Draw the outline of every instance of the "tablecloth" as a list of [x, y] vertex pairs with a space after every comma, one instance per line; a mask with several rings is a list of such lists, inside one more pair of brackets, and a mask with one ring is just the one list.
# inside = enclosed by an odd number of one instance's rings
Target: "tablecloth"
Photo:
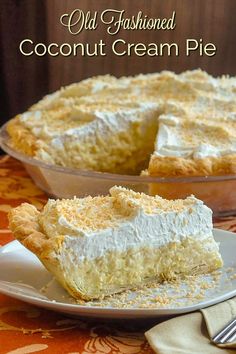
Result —
[[[73, 354], [113, 354], [117, 353], [124, 354], [149, 354], [153, 352], [146, 341], [144, 336], [144, 332], [156, 323], [142, 320], [130, 321], [125, 320], [115, 321], [106, 321], [95, 319], [90, 319], [70, 318], [64, 315], [33, 306], [15, 299], [0, 294], [0, 354], [24, 354], [28, 353]], [[28, 202], [33, 204], [37, 207], [41, 207], [45, 204], [47, 197], [33, 182], [28, 175], [21, 163], [8, 156], [2, 156], [0, 159], [0, 244], [1, 246], [13, 240], [13, 236], [8, 229], [8, 223], [7, 214], [11, 207], [15, 207], [23, 202]], [[236, 231], [236, 217], [227, 217], [215, 220], [215, 226], [227, 230]]]

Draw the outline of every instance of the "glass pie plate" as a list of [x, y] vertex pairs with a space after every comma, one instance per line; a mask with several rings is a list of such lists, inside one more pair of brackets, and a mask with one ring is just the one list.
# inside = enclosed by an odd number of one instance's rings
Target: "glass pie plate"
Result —
[[22, 162], [37, 186], [49, 195], [53, 197], [63, 198], [82, 197], [108, 194], [110, 188], [115, 185], [123, 186], [133, 190], [151, 195], [157, 194], [167, 199], [173, 199], [184, 198], [192, 194], [206, 203], [213, 211], [215, 216], [224, 216], [236, 213], [236, 175], [214, 176], [184, 177], [170, 177], [166, 178], [142, 176], [123, 175], [82, 170], [64, 167], [48, 164], [19, 152], [10, 146], [10, 139], [6, 129], [6, 124], [0, 129], [0, 146], [6, 153]]

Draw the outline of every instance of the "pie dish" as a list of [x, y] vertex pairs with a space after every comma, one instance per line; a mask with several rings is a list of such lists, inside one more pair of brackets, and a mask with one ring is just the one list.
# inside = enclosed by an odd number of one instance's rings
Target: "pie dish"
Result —
[[24, 113], [17, 116], [7, 124], [7, 130], [11, 139], [11, 145], [18, 151], [50, 164], [73, 168], [120, 174], [145, 175], [163, 177], [234, 175], [236, 171], [236, 79], [228, 77], [215, 78], [200, 70], [195, 70], [176, 74], [167, 71], [151, 74], [117, 78], [108, 75], [92, 78], [67, 86], [44, 98]]
[[113, 187], [110, 191], [110, 196], [89, 197], [82, 199], [76, 198], [69, 200], [49, 200], [41, 213], [32, 205], [25, 203], [9, 212], [10, 227], [15, 237], [26, 247], [33, 252], [71, 295], [76, 298], [82, 298], [86, 300], [100, 298], [135, 287], [139, 287], [154, 280], [174, 279], [189, 274], [200, 274], [213, 271], [219, 268], [223, 265], [218, 245], [214, 240], [212, 232], [212, 212], [203, 202], [192, 196], [184, 200], [167, 201], [158, 196], [152, 197], [120, 187]]
[[10, 144], [10, 137], [6, 130], [6, 124], [0, 129], [0, 146], [6, 153], [22, 162], [28, 173], [39, 188], [55, 198], [73, 198], [73, 196], [82, 197], [108, 194], [111, 187], [115, 185], [120, 185], [138, 192], [143, 192], [150, 195], [159, 195], [167, 199], [182, 199], [192, 194], [202, 201], [213, 210], [215, 216], [219, 216], [234, 215], [236, 211], [236, 175], [207, 176], [165, 177], [151, 176], [143, 175], [139, 176], [104, 173], [93, 171], [75, 169], [49, 164], [31, 157], [12, 148]]

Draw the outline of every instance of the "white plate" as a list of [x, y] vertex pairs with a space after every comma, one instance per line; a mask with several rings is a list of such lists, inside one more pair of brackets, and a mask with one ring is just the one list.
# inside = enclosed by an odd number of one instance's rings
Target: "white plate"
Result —
[[[224, 267], [218, 279], [217, 284], [212, 285], [213, 276], [203, 277], [200, 281], [204, 280], [205, 284], [210, 285], [210, 288], [204, 291], [200, 289], [202, 298], [198, 300], [195, 296], [189, 299], [189, 291], [184, 283], [177, 289], [172, 287], [168, 284], [164, 284], [161, 288], [152, 288], [148, 290], [148, 295], [145, 300], [148, 306], [137, 308], [138, 300], [128, 308], [120, 308], [110, 302], [108, 306], [105, 301], [102, 308], [99, 302], [91, 303], [84, 305], [77, 304], [57, 282], [53, 278], [49, 272], [45, 269], [35, 255], [30, 252], [17, 241], [13, 241], [0, 249], [0, 292], [23, 301], [49, 309], [73, 315], [90, 317], [125, 318], [147, 318], [191, 312], [220, 302], [236, 295], [236, 234], [229, 232], [215, 229], [214, 234], [216, 241], [220, 243], [220, 249], [224, 262]], [[174, 294], [177, 298], [173, 304], [163, 304], [158, 309], [149, 294], [153, 292], [157, 296], [162, 292]], [[128, 293], [129, 298], [140, 296], [140, 291]], [[196, 284], [196, 291], [199, 291], [199, 284]], [[123, 295], [116, 295], [119, 299], [125, 296]], [[152, 304], [153, 308], [150, 308], [148, 301]], [[127, 307], [127, 300], [125, 300], [126, 305]]]

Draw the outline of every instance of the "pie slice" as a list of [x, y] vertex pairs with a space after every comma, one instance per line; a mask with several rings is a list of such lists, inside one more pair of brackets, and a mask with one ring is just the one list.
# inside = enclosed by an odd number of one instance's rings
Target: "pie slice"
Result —
[[103, 196], [57, 200], [49, 200], [41, 212], [31, 205], [26, 203], [10, 211], [9, 217], [11, 229], [18, 240], [38, 257], [45, 266], [68, 291], [75, 298], [82, 298], [86, 300], [99, 298], [134, 287], [143, 285], [153, 280], [173, 279], [188, 274], [199, 274], [213, 271], [222, 266], [222, 259], [220, 255], [218, 245], [215, 241], [212, 234], [212, 211], [199, 200], [192, 196], [182, 200], [169, 201], [157, 196], [153, 197], [126, 189], [122, 187], [112, 187], [109, 196]]

